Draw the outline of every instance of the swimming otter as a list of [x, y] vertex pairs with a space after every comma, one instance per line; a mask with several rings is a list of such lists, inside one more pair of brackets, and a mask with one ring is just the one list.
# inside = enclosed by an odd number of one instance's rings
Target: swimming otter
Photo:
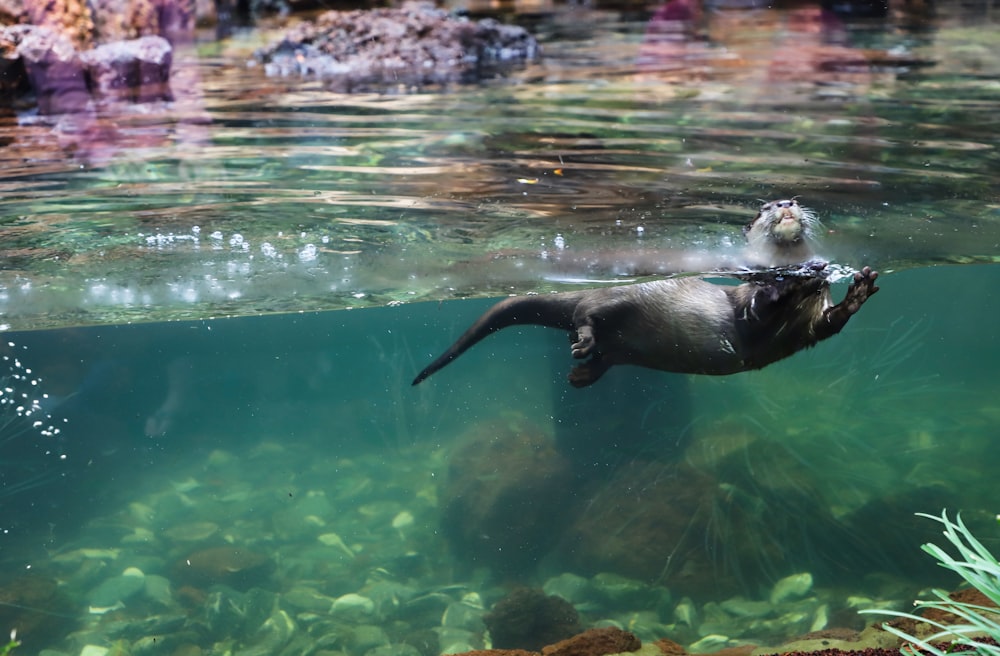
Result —
[[722, 375], [757, 369], [789, 356], [839, 332], [878, 287], [874, 284], [878, 274], [867, 267], [856, 274], [843, 302], [833, 305], [825, 276], [759, 275], [737, 286], [716, 285], [697, 278], [673, 279], [582, 291], [509, 298], [493, 306], [448, 349], [414, 378], [414, 386], [439, 370], [486, 336], [510, 325], [530, 324], [563, 329], [576, 333], [571, 352], [576, 359], [591, 358], [570, 371], [569, 380], [574, 387], [585, 387], [595, 382], [614, 364], [630, 364], [672, 372]]
[[[838, 333], [871, 295], [879, 290], [875, 284], [878, 274], [867, 267], [856, 273], [843, 301], [833, 306], [825, 271], [826, 263], [807, 263], [797, 270], [768, 270], [739, 274], [746, 281], [736, 286], [717, 285], [698, 278], [680, 278], [572, 292], [507, 298], [486, 311], [451, 347], [418, 374], [412, 384], [417, 385], [488, 335], [511, 325], [532, 324], [571, 331], [573, 358], [591, 358], [571, 370], [569, 381], [574, 387], [586, 387], [597, 381], [613, 364], [630, 364], [672, 372], [723, 375], [761, 368]], [[793, 199], [766, 203], [746, 231], [751, 252], [808, 256], [810, 228], [803, 219], [805, 213]]]
[[814, 256], [813, 247], [820, 224], [814, 212], [798, 204], [795, 198], [768, 202], [762, 205], [753, 221], [743, 229], [747, 244], [745, 256], [748, 265], [763, 267], [775, 267], [792, 265], [805, 262]]

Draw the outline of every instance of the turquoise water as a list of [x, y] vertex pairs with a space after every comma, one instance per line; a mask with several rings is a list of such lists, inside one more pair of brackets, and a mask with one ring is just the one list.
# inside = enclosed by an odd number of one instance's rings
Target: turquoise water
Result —
[[[930, 29], [913, 31], [897, 16], [879, 27], [855, 26], [844, 42], [804, 28], [796, 12], [723, 12], [709, 20], [705, 39], [657, 44], [647, 24], [605, 20], [589, 34], [577, 34], [580, 16], [566, 10], [533, 25], [546, 45], [547, 61], [496, 83], [415, 95], [343, 96], [312, 80], [267, 80], [241, 64], [256, 34], [202, 47], [194, 63], [196, 103], [92, 118], [104, 139], [24, 117], [6, 122], [0, 217], [4, 388], [0, 445], [0, 631], [15, 627], [27, 653], [79, 654], [89, 644], [119, 654], [436, 654], [485, 647], [490, 610], [516, 586], [539, 588], [573, 602], [582, 628], [614, 623], [648, 642], [667, 637], [700, 652], [741, 644], [772, 644], [816, 629], [863, 626], [858, 608], [905, 608], [927, 585], [956, 585], [918, 546], [939, 534], [914, 512], [958, 511], [996, 551], [997, 335], [996, 99], [995, 34], [983, 16], [944, 13]], [[540, 328], [511, 329], [492, 336], [417, 388], [409, 381], [499, 296], [684, 271], [678, 253], [733, 253], [760, 199], [797, 195], [824, 220], [822, 254], [845, 267], [876, 266], [882, 289], [838, 336], [762, 371], [721, 378], [681, 376], [622, 367], [584, 391], [570, 388], [567, 336]], [[859, 43], [883, 53], [894, 48], [921, 64], [857, 64]], [[788, 52], [811, 53], [830, 65], [790, 71]], [[756, 29], [732, 33], [742, 19]]]
[[[924, 585], [952, 583], [918, 547], [937, 533], [913, 512], [957, 509], [995, 547], [990, 525], [995, 508], [995, 439], [999, 410], [993, 372], [1000, 344], [987, 326], [994, 310], [984, 303], [998, 283], [994, 267], [939, 267], [887, 275], [878, 294], [839, 336], [762, 371], [722, 378], [684, 377], [623, 367], [590, 389], [575, 390], [563, 381], [572, 360], [562, 334], [529, 328], [495, 334], [429, 381], [410, 388], [411, 376], [490, 303], [479, 300], [408, 304], [390, 308], [7, 334], [19, 359], [51, 398], [42, 404], [61, 434], [48, 437], [30, 429], [5, 441], [4, 564], [11, 577], [2, 599], [32, 609], [4, 608], [3, 616], [28, 641], [41, 632], [74, 632], [55, 644], [71, 654], [83, 644], [133, 645], [153, 634], [173, 645], [198, 645], [208, 653], [273, 640], [295, 653], [321, 640], [350, 647], [362, 625], [373, 644], [412, 644], [431, 629], [440, 638], [432, 649], [482, 645], [482, 614], [515, 584], [538, 586], [572, 597], [586, 623], [617, 622], [649, 641], [668, 635], [693, 645], [709, 631], [737, 642], [771, 643], [825, 624], [859, 627], [855, 607], [888, 603], [900, 607]], [[768, 606], [776, 580], [811, 574], [813, 587], [790, 601]], [[374, 608], [330, 610], [347, 594], [371, 598]], [[230, 603], [257, 621], [212, 616], [217, 603]], [[754, 620], [718, 607], [755, 603], [766, 606]], [[124, 571], [143, 574], [146, 587], [118, 589]], [[277, 618], [292, 622], [287, 635], [269, 636]], [[62, 582], [53, 593], [32, 592], [49, 579]]]

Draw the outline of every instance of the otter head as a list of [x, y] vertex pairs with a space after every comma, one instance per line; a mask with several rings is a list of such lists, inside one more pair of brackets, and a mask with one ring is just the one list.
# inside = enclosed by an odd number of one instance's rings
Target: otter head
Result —
[[808, 259], [813, 255], [811, 245], [820, 222], [811, 210], [800, 205], [795, 198], [768, 202], [762, 205], [756, 217], [744, 230], [749, 249], [760, 262], [767, 266], [776, 266], [799, 263]]

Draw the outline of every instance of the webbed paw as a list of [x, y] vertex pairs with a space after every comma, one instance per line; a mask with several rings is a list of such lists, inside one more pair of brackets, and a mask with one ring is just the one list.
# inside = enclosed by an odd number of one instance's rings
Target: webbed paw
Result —
[[842, 304], [848, 313], [852, 314], [856, 313], [865, 302], [873, 295], [879, 291], [879, 287], [875, 283], [878, 277], [879, 273], [866, 266], [860, 271], [854, 274], [853, 281], [849, 288]]

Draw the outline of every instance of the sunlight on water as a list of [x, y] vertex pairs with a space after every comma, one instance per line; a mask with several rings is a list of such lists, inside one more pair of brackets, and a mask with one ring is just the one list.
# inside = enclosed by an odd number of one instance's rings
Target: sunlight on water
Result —
[[[64, 157], [68, 135], [44, 122], [2, 127], [11, 142], [0, 151], [5, 160], [3, 248], [9, 261], [2, 278], [4, 324], [17, 328], [384, 305], [388, 302], [489, 295], [559, 287], [557, 280], [627, 278], [617, 263], [624, 253], [647, 248], [660, 273], [696, 270], [675, 255], [691, 249], [716, 250], [741, 241], [740, 230], [762, 198], [799, 195], [826, 223], [828, 256], [840, 262], [895, 269], [935, 262], [992, 261], [1000, 236], [995, 208], [981, 200], [991, 192], [993, 86], [970, 82], [995, 76], [992, 61], [971, 54], [993, 45], [993, 33], [943, 19], [937, 29], [911, 33], [904, 25], [880, 35], [884, 49], [838, 44], [875, 38], [868, 28], [830, 27], [808, 11], [771, 14], [720, 11], [708, 25], [715, 49], [698, 40], [658, 39], [651, 25], [602, 21], [585, 40], [559, 38], [572, 16], [557, 14], [535, 26], [546, 43], [546, 59], [503, 82], [413, 95], [347, 95], [328, 92], [316, 79], [263, 81], [260, 70], [204, 63], [197, 70], [196, 116], [186, 105], [151, 107], [146, 112], [92, 117], [90, 127], [100, 137], [81, 141]], [[226, 56], [245, 62], [238, 39]], [[554, 248], [570, 257], [553, 264]], [[801, 67], [786, 57], [798, 49]]]

